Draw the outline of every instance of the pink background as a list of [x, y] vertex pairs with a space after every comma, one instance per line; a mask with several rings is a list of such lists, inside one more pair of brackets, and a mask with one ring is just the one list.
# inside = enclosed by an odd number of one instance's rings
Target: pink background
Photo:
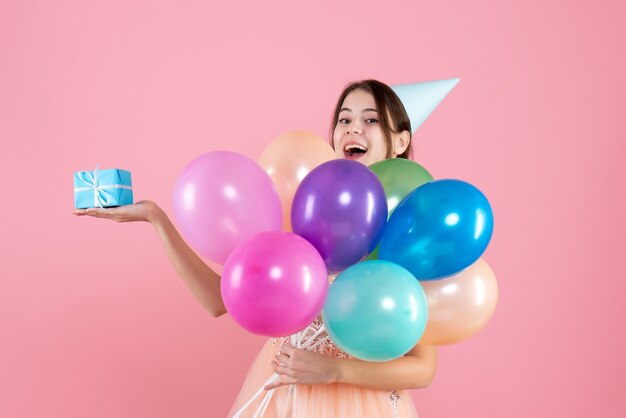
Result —
[[204, 152], [220, 149], [237, 151], [256, 159], [269, 141], [286, 130], [305, 129], [326, 135], [334, 101], [346, 82], [371, 76], [392, 84], [457, 77], [463, 80], [415, 135], [418, 160], [437, 177], [461, 178], [475, 184], [490, 198], [496, 217], [495, 234], [485, 257], [497, 274], [501, 292], [499, 307], [489, 327], [468, 341], [441, 349], [437, 377], [430, 388], [413, 392], [421, 417], [626, 416], [626, 391], [625, 170], [621, 162], [626, 152], [625, 3], [621, 1], [497, 1], [313, 2], [275, 1], [266, 2], [146, 1], [49, 1], [3, 0], [0, 4], [0, 114], [2, 215], [0, 219], [0, 417], [224, 417], [263, 339], [243, 332], [229, 317], [209, 318], [176, 276], [150, 224], [123, 224], [73, 216], [72, 173], [76, 170], [116, 167], [132, 170], [136, 200], [153, 199], [171, 214], [173, 185], [184, 164]]

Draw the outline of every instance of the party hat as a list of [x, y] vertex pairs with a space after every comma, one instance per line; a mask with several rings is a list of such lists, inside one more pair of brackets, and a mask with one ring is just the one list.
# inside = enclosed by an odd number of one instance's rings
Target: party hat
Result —
[[423, 82], [395, 85], [391, 87], [399, 97], [405, 108], [411, 123], [412, 129], [414, 133], [419, 127], [461, 79], [455, 78], [451, 79]]

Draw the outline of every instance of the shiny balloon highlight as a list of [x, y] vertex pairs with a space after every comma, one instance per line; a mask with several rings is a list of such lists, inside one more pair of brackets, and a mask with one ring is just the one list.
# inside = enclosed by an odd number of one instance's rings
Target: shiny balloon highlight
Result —
[[417, 188], [399, 203], [386, 225], [380, 244], [379, 258], [399, 264], [407, 269], [420, 280], [428, 280], [437, 279], [457, 273], [475, 262], [483, 253], [490, 241], [493, 229], [493, 218], [491, 206], [485, 196], [475, 186], [460, 180], [434, 180]]
[[498, 300], [498, 286], [494, 272], [484, 259], [480, 258], [468, 268], [450, 277], [440, 280], [426, 281], [422, 284], [428, 303], [429, 317], [425, 332], [419, 343], [430, 345], [447, 345], [462, 341], [474, 335], [484, 328], [493, 316]]
[[202, 255], [218, 263], [223, 264], [230, 252], [241, 242], [261, 232], [269, 230], [280, 230], [282, 226], [282, 209], [278, 194], [270, 178], [254, 161], [237, 153], [225, 151], [217, 151], [204, 154], [191, 161], [183, 170], [177, 180], [174, 191], [174, 213], [177, 224], [182, 234], [192, 247]]
[[323, 260], [313, 246], [301, 237], [289, 232], [268, 231], [248, 239], [235, 248], [226, 261], [221, 280], [221, 293], [226, 308], [236, 322], [245, 329], [255, 334], [273, 337], [278, 337], [293, 334], [303, 329], [315, 320], [322, 310], [328, 289], [327, 273]]
[[327, 299], [322, 313], [326, 329], [333, 342], [345, 352], [359, 359], [370, 361], [385, 361], [400, 357], [412, 349], [417, 343], [425, 329], [428, 317], [428, 312], [425, 294], [420, 284], [408, 270], [387, 261], [373, 260], [355, 264], [339, 274], [329, 288]]
[[291, 214], [291, 223], [294, 232], [308, 240], [320, 253], [330, 272], [338, 272], [358, 262], [374, 249], [379, 240], [387, 218], [387, 207], [384, 189], [375, 174], [365, 166], [355, 161], [339, 159], [324, 163], [314, 169], [304, 179], [298, 188], [294, 197]]

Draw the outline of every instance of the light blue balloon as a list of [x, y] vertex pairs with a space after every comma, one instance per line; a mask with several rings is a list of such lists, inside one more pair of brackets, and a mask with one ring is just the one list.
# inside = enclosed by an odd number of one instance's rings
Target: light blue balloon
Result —
[[394, 262], [404, 267], [420, 280], [439, 279], [457, 273], [473, 264], [484, 252], [491, 238], [493, 230], [493, 216], [491, 206], [482, 192], [467, 182], [449, 179], [432, 181], [417, 188], [409, 194], [398, 204], [386, 225], [380, 242], [379, 259]]
[[407, 270], [393, 263], [379, 260], [372, 260], [355, 264], [338, 275], [334, 282], [330, 285], [322, 314], [327, 333], [335, 344], [345, 352], [356, 358], [369, 361], [386, 361], [403, 356], [417, 344], [425, 329], [428, 315], [426, 297], [422, 287], [416, 278]]
[[409, 118], [414, 133], [461, 79], [456, 78], [449, 79], [397, 85], [391, 86], [400, 99], [404, 106]]

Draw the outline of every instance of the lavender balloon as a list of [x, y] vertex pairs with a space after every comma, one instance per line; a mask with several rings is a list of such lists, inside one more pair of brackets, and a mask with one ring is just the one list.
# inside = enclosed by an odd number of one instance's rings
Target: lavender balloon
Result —
[[282, 226], [282, 208], [278, 194], [270, 178], [258, 164], [247, 157], [233, 152], [223, 151], [217, 151], [204, 154], [191, 161], [183, 170], [176, 183], [174, 193], [174, 214], [181, 233], [196, 251], [208, 258], [219, 263], [223, 263], [233, 248], [241, 242], [263, 231], [272, 230], [280, 230]]
[[358, 162], [349, 160], [333, 160], [322, 164], [314, 169], [303, 179], [294, 196], [291, 213], [291, 220], [293, 232], [307, 239], [320, 253], [329, 271], [338, 272], [358, 262], [375, 248], [381, 236], [387, 217], [387, 206], [385, 192], [378, 178], [369, 168]]

